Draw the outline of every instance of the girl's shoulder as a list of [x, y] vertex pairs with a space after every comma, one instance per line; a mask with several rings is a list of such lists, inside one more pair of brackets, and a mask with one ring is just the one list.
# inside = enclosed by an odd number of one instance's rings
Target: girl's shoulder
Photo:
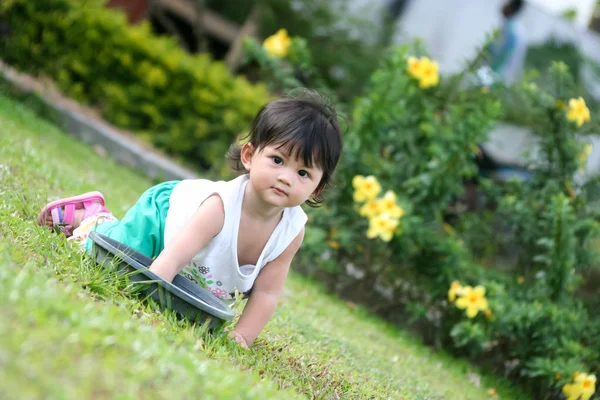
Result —
[[219, 192], [220, 185], [222, 182], [205, 179], [186, 179], [178, 182], [175, 186], [170, 196], [170, 204], [176, 206], [185, 208], [189, 207], [196, 208], [207, 198], [212, 194]]
[[206, 190], [212, 190], [219, 182], [206, 179], [187, 179], [179, 181], [173, 191], [186, 194], [197, 193]]
[[243, 186], [245, 179], [244, 175], [229, 181], [214, 181], [207, 179], [188, 179], [180, 181], [175, 187], [171, 195], [171, 199], [172, 203], [190, 203], [193, 207], [198, 202], [202, 202], [211, 195], [218, 194], [224, 202], [229, 203], [231, 199], [239, 197], [240, 190]]
[[289, 208], [288, 211], [288, 217], [291, 222], [298, 227], [303, 227], [306, 223], [308, 219], [307, 215], [301, 206], [294, 206], [296, 207]]
[[219, 186], [228, 187], [240, 187], [244, 182], [247, 178], [247, 174], [244, 174], [233, 179], [225, 181], [225, 180], [214, 181], [212, 180], [202, 178], [192, 179], [186, 179], [179, 181], [178, 186], [180, 185], [186, 188], [198, 188]]

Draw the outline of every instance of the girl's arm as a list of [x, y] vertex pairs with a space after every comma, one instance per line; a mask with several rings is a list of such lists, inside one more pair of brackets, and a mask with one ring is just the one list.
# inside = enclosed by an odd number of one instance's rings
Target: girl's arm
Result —
[[283, 253], [274, 260], [268, 263], [260, 272], [253, 286], [252, 292], [236, 327], [230, 336], [238, 339], [240, 335], [247, 345], [251, 346], [254, 341], [270, 319], [275, 310], [287, 276], [291, 262], [302, 242], [304, 235], [304, 227], [302, 230]]
[[150, 267], [150, 270], [162, 278], [170, 282], [197, 253], [213, 238], [221, 231], [224, 221], [224, 211], [222, 199], [217, 195], [212, 195], [202, 203], [190, 220], [186, 223], [181, 231], [174, 237], [172, 241], [159, 255]]

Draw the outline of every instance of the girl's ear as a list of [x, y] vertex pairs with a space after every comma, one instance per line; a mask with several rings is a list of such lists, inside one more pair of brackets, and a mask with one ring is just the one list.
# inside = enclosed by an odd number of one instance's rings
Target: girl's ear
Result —
[[241, 150], [240, 159], [242, 163], [242, 164], [247, 171], [250, 171], [252, 157], [255, 150], [253, 145], [250, 143], [246, 143], [242, 146]]

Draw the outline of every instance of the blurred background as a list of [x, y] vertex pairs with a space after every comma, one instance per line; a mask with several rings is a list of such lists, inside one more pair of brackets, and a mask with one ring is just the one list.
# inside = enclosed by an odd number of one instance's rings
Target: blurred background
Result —
[[[305, 0], [250, 1], [239, 3], [205, 0], [109, 0], [106, 5], [123, 10], [131, 24], [149, 20], [155, 33], [174, 36], [182, 47], [191, 52], [208, 52], [216, 59], [224, 61], [232, 72], [243, 74], [254, 80], [259, 79], [251, 64], [245, 63], [241, 43], [244, 37], [264, 38], [283, 26], [292, 34], [306, 38], [312, 52], [319, 55], [313, 60], [329, 87], [333, 87], [344, 101], [359, 94], [380, 60], [384, 50], [390, 46], [410, 43], [416, 39], [421, 40], [431, 57], [437, 61], [442, 75], [460, 72], [495, 30], [502, 29], [505, 19], [502, 10], [506, 0], [492, 0], [484, 2], [476, 0], [336, 0], [328, 2]], [[567, 64], [588, 101], [597, 102], [600, 95], [600, 5], [595, 0], [531, 0], [524, 3], [516, 16], [518, 42], [514, 51], [515, 65], [498, 77], [508, 84], [517, 82], [527, 70], [535, 69], [545, 74], [553, 61], [562, 61]], [[490, 141], [481, 147], [490, 161], [520, 169], [527, 164], [518, 148], [536, 151], [527, 131], [518, 126], [500, 125], [490, 134]], [[592, 151], [586, 167], [587, 172], [594, 173], [600, 169], [600, 152]], [[599, 139], [592, 138], [595, 145]]]
[[[11, 0], [0, 3], [0, 57], [4, 64], [42, 82], [50, 82], [68, 97], [93, 109], [101, 117], [209, 177], [232, 177], [223, 157], [231, 143], [243, 136], [257, 111], [266, 102], [294, 88], [307, 87], [323, 93], [337, 106], [344, 129], [345, 147], [336, 175], [336, 184], [327, 192], [326, 207], [310, 209], [303, 249], [293, 268], [322, 281], [331, 292], [418, 334], [426, 343], [484, 366], [529, 388], [535, 399], [591, 399], [595, 392], [595, 376], [600, 370], [600, 222], [600, 5], [592, 0], [270, 0], [240, 2], [208, 0]], [[364, 192], [366, 179], [377, 191]]]
[[[399, 45], [418, 37], [423, 40], [431, 56], [438, 61], [442, 72], [456, 72], [464, 66], [465, 60], [473, 56], [488, 34], [502, 25], [503, 19], [501, 11], [505, 1], [451, 0], [447, 1], [425, 0], [356, 0], [323, 2], [315, 1], [249, 1], [242, 4], [214, 1], [170, 0], [109, 0], [107, 6], [120, 8], [126, 12], [131, 24], [148, 19], [157, 33], [176, 35], [183, 46], [190, 51], [209, 51], [217, 58], [226, 60], [241, 29], [253, 25], [247, 34], [265, 37], [282, 25], [295, 34], [316, 39], [331, 38], [332, 29], [339, 31], [341, 36], [347, 34], [352, 39], [373, 43], [379, 38]], [[525, 5], [519, 15], [527, 45], [534, 54], [540, 47], [572, 46], [584, 57], [599, 62], [600, 30], [600, 7], [595, 0], [529, 0]], [[384, 28], [391, 20], [394, 27], [384, 32]], [[527, 65], [523, 64], [516, 74], [521, 73]], [[589, 84], [595, 87], [595, 81], [591, 78]], [[563, 57], [556, 51], [555, 56]]]

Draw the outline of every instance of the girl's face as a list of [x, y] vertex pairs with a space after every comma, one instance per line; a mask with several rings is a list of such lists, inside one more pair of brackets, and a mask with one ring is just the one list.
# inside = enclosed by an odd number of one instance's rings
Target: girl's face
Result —
[[288, 153], [285, 147], [268, 146], [257, 151], [251, 144], [247, 143], [242, 148], [241, 160], [244, 166], [249, 173], [251, 185], [256, 194], [266, 203], [275, 207], [292, 207], [300, 205], [316, 194], [316, 189], [320, 182], [324, 172], [314, 164], [310, 169], [301, 159], [297, 159]]

